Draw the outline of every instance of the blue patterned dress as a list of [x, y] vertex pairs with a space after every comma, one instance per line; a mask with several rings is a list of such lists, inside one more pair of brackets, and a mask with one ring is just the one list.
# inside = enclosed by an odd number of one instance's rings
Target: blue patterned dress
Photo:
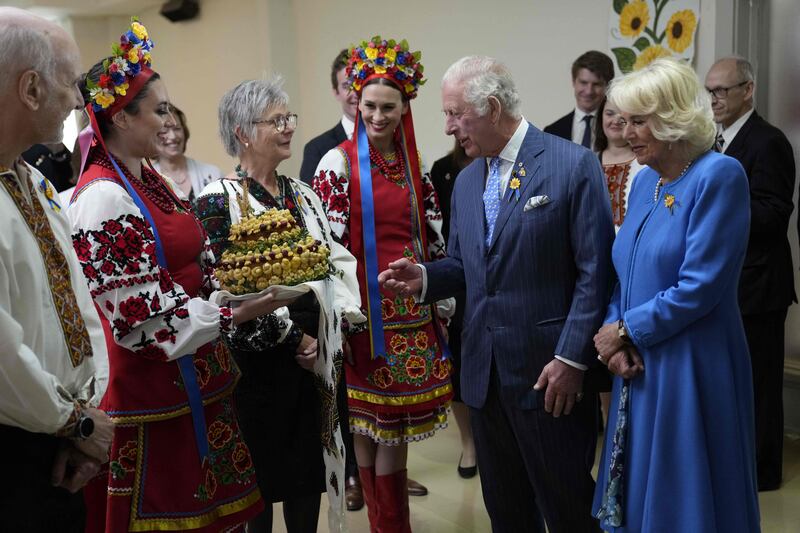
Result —
[[[650, 167], [639, 172], [629, 197], [629, 210], [613, 248], [613, 261], [619, 278], [605, 323], [624, 318], [627, 330], [644, 360], [644, 373], [629, 381], [627, 423], [621, 460], [610, 477], [612, 455], [621, 451], [613, 443], [618, 420], [623, 380], [615, 377], [607, 432], [593, 506], [595, 517], [603, 503], [621, 510], [621, 525], [615, 528], [607, 518], [600, 525], [613, 532], [702, 532], [749, 533], [760, 531], [755, 470], [753, 405], [751, 368], [737, 300], [737, 286], [747, 243], [750, 210], [748, 180], [737, 160], [711, 151], [699, 157], [685, 175], [661, 188], [656, 202], [654, 193], [659, 176]], [[615, 491], [608, 493], [610, 478]]]

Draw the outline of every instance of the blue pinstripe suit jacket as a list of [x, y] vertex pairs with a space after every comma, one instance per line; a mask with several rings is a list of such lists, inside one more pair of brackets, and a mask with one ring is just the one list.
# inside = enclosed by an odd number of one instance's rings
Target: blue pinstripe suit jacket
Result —
[[[426, 301], [434, 301], [466, 288], [467, 300], [463, 327], [461, 384], [464, 403], [477, 408], [485, 403], [493, 357], [502, 393], [506, 400], [523, 409], [540, 408], [543, 403], [543, 393], [531, 389], [543, 368], [556, 355], [590, 366], [597, 362], [592, 338], [602, 323], [609, 297], [612, 270], [610, 254], [614, 230], [604, 174], [596, 156], [581, 146], [543, 132], [530, 125], [514, 166], [521, 181], [519, 201], [508, 187], [497, 219], [492, 244], [485, 246], [485, 218], [482, 198], [486, 176], [485, 158], [479, 158], [461, 172], [457, 179], [451, 202], [451, 220], [448, 258], [425, 264], [428, 278]], [[550, 202], [524, 212], [527, 200], [535, 196], [547, 196]]]

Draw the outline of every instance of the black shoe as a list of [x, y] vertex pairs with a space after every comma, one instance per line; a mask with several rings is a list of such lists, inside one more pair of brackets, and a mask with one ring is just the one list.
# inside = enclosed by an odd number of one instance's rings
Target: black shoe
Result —
[[461, 467], [461, 460], [463, 457], [463, 453], [459, 460], [459, 463], [457, 469], [459, 476], [465, 479], [469, 479], [474, 477], [477, 473], [477, 464], [470, 467]]

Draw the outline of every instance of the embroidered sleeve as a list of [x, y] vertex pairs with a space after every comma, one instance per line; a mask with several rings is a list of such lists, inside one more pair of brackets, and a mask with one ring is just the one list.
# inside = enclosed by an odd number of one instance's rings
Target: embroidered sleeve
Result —
[[303, 334], [302, 329], [288, 319], [288, 311], [283, 313], [279, 310], [271, 314], [263, 316], [239, 325], [225, 336], [230, 347], [234, 350], [248, 352], [260, 352], [281, 344], [295, 349], [300, 344]]
[[159, 360], [171, 360], [193, 352], [202, 345], [217, 338], [221, 332], [228, 332], [232, 325], [232, 315], [229, 306], [220, 307], [201, 298], [190, 298], [179, 284], [175, 283], [168, 271], [157, 264], [153, 231], [134, 202], [122, 187], [111, 181], [99, 180], [84, 189], [68, 211], [73, 227], [73, 243], [92, 296], [99, 309], [108, 319], [114, 339], [120, 345], [141, 356]]
[[429, 173], [422, 160], [420, 163], [422, 175], [423, 199], [425, 214], [428, 245], [428, 250], [429, 260], [435, 260], [440, 259], [446, 256], [446, 247], [442, 232], [442, 227], [443, 219], [438, 198]]
[[318, 166], [312, 185], [314, 191], [321, 201], [334, 236], [347, 248], [349, 248], [349, 223], [350, 209], [349, 186], [350, 169], [343, 151], [335, 147], [323, 157]]

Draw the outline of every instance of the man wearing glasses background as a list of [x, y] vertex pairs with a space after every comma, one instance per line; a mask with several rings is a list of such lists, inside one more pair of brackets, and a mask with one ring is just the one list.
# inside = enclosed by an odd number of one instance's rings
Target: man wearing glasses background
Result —
[[783, 133], [760, 116], [754, 108], [753, 98], [755, 87], [752, 65], [741, 57], [726, 57], [713, 64], [706, 77], [705, 85], [711, 96], [714, 116], [719, 128], [717, 149], [740, 161], [748, 176], [751, 196], [751, 228], [748, 246], [739, 285], [739, 303], [751, 356], [754, 388], [758, 487], [760, 491], [779, 489], [782, 480], [784, 329], [788, 306], [795, 300], [793, 266], [787, 231], [792, 210], [795, 179], [795, 165], [792, 147]]

